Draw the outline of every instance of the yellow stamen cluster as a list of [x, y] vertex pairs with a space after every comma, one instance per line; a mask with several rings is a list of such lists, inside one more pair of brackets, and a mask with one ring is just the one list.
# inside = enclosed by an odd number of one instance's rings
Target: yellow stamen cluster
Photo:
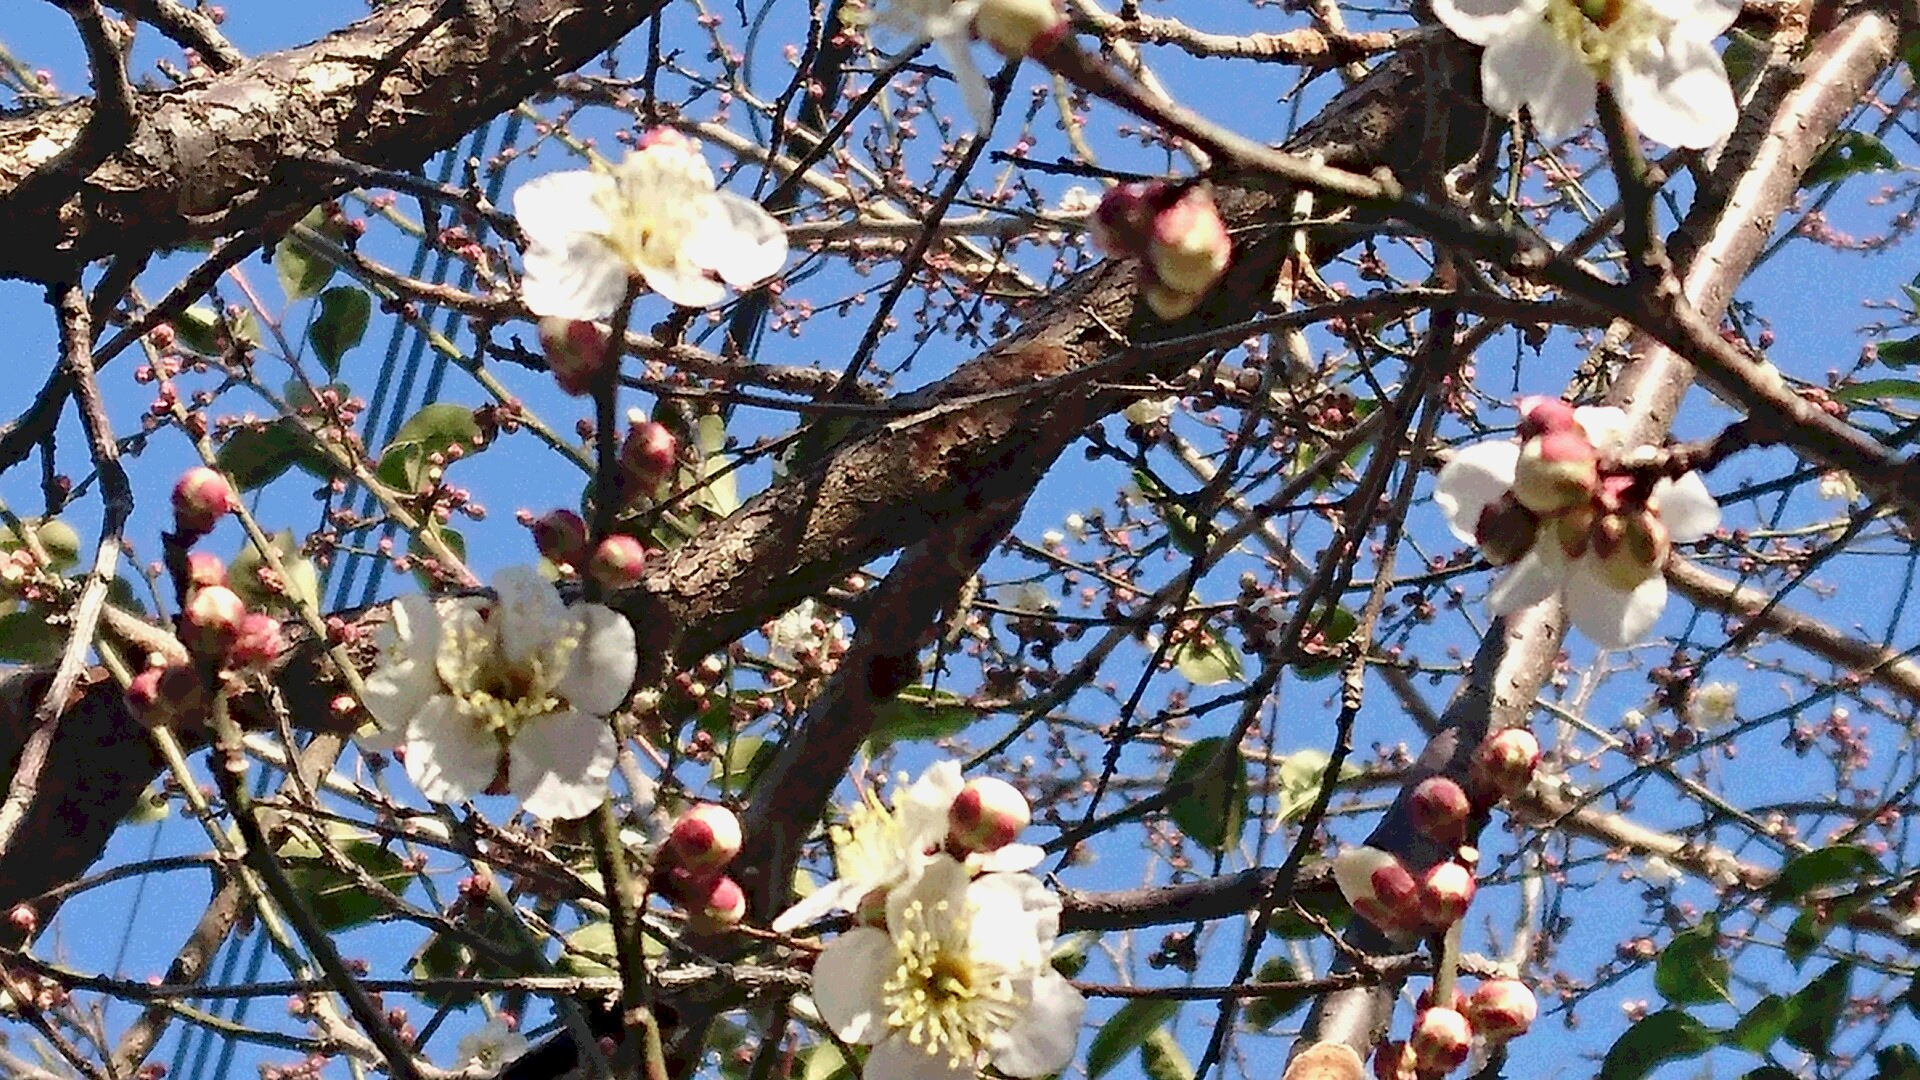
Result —
[[447, 626], [442, 642], [438, 669], [461, 714], [505, 742], [510, 742], [528, 720], [566, 708], [567, 702], [554, 691], [567, 670], [572, 653], [581, 644], [577, 630], [559, 635], [520, 664], [509, 661], [482, 623], [478, 621]]
[[615, 184], [600, 194], [600, 208], [609, 223], [609, 231], [601, 239], [629, 268], [672, 266], [678, 259], [680, 250], [698, 222], [690, 210], [701, 196], [711, 196], [713, 185], [703, 162], [693, 155], [664, 148], [634, 152], [610, 171]]
[[883, 1001], [890, 1010], [885, 1023], [931, 1057], [944, 1058], [953, 1069], [978, 1067], [993, 1034], [1012, 1028], [1026, 1002], [1003, 973], [977, 962], [966, 950], [972, 914], [943, 899], [931, 907], [916, 899], [900, 911], [893, 933], [899, 964], [883, 986]]
[[1603, 77], [1614, 59], [1662, 33], [1669, 21], [1643, 0], [1549, 0], [1545, 17], [1556, 33], [1575, 48], [1595, 74]]

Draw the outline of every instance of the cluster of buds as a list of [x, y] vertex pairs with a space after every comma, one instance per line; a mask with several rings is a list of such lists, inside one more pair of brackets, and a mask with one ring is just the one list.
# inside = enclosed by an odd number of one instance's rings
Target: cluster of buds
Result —
[[1531, 990], [1519, 980], [1499, 978], [1482, 981], [1469, 997], [1455, 991], [1452, 1001], [1437, 1006], [1431, 1002], [1432, 993], [1423, 994], [1407, 1039], [1382, 1042], [1374, 1053], [1373, 1066], [1376, 1080], [1438, 1080], [1468, 1061], [1477, 1042], [1489, 1049], [1527, 1032], [1537, 1014], [1537, 1001]]
[[[190, 553], [185, 560], [185, 602], [176, 634], [192, 659], [214, 671], [231, 672], [257, 671], [269, 669], [287, 648], [281, 621], [267, 613], [249, 610], [241, 597], [229, 586], [224, 565], [212, 554]], [[208, 700], [200, 671], [195, 665], [155, 655], [154, 662], [130, 681], [127, 693], [128, 702], [141, 721], [153, 726], [176, 726], [203, 718]]]
[[1156, 316], [1169, 321], [1189, 315], [1226, 273], [1232, 257], [1232, 243], [1207, 185], [1151, 181], [1122, 184], [1108, 190], [1093, 214], [1092, 231], [1097, 245], [1110, 256], [1139, 259], [1141, 296]]
[[1444, 932], [1463, 917], [1475, 894], [1474, 866], [1479, 858], [1476, 848], [1460, 846], [1454, 856], [1416, 872], [1395, 855], [1381, 849], [1365, 846], [1345, 851], [1334, 860], [1333, 869], [1336, 881], [1352, 909], [1387, 934], [1409, 940], [1422, 934]]
[[656, 871], [663, 891], [687, 912], [690, 927], [699, 934], [719, 933], [738, 925], [746, 915], [747, 903], [743, 888], [725, 872], [742, 848], [743, 836], [740, 823], [731, 810], [717, 804], [703, 803], [691, 807], [676, 820], [660, 850], [660, 861]]
[[611, 593], [638, 583], [645, 568], [647, 552], [640, 540], [627, 534], [610, 534], [589, 549], [589, 529], [579, 514], [563, 509], [556, 509], [536, 519], [524, 512], [521, 519], [530, 530], [538, 552], [562, 575], [583, 573]]
[[538, 333], [550, 372], [561, 389], [571, 396], [584, 396], [590, 393], [610, 364], [617, 364], [617, 354], [609, 348], [610, 329], [597, 323], [549, 316], [541, 318], [538, 324]]

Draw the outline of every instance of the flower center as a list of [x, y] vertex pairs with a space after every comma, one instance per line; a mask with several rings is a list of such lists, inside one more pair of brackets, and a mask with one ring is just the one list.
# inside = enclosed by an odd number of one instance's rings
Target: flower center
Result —
[[555, 691], [580, 640], [576, 629], [558, 635], [521, 663], [510, 662], [482, 620], [462, 621], [447, 627], [442, 649], [443, 679], [463, 716], [504, 742], [511, 742], [528, 720], [565, 708], [566, 702]]
[[1548, 0], [1545, 18], [1559, 37], [1570, 45], [1597, 74], [1603, 76], [1613, 60], [1664, 34], [1672, 21], [1643, 0]]
[[904, 829], [895, 814], [882, 804], [877, 793], [869, 789], [863, 792], [862, 800], [849, 811], [847, 825], [831, 828], [830, 835], [835, 849], [836, 867], [841, 878], [882, 883], [894, 877], [906, 860]]
[[994, 1035], [1013, 1026], [1025, 1001], [1001, 971], [977, 962], [966, 950], [971, 913], [944, 899], [930, 906], [917, 899], [906, 906], [893, 929], [899, 965], [882, 987], [883, 1001], [890, 1010], [885, 1023], [931, 1057], [944, 1058], [953, 1069], [975, 1068]]
[[703, 161], [673, 148], [663, 146], [634, 152], [611, 171], [615, 186], [601, 195], [601, 209], [609, 223], [609, 232], [600, 238], [627, 266], [635, 270], [644, 267], [668, 268], [678, 262], [681, 247], [699, 222], [697, 210], [712, 193], [712, 183]]

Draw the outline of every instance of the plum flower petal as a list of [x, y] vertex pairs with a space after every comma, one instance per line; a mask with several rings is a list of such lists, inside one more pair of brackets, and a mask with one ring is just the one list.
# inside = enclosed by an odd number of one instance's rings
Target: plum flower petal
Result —
[[1434, 498], [1454, 535], [1465, 543], [1476, 543], [1478, 522], [1487, 507], [1512, 490], [1519, 454], [1519, 444], [1511, 442], [1483, 442], [1462, 448], [1444, 466], [1437, 477]]
[[512, 793], [520, 799], [525, 811], [538, 817], [567, 820], [583, 817], [601, 804], [607, 792], [618, 749], [611, 729], [605, 718], [574, 710], [547, 714], [527, 724], [509, 746], [508, 784]]
[[1535, 20], [1517, 21], [1509, 31], [1489, 42], [1482, 58], [1483, 94], [1489, 108], [1508, 115], [1517, 114], [1523, 105], [1528, 108], [1540, 137], [1553, 142], [1573, 134], [1594, 113], [1597, 97], [1596, 82], [1577, 54], [1566, 48], [1546, 22]]
[[1637, 56], [1622, 56], [1614, 60], [1610, 85], [1619, 100], [1622, 110], [1648, 139], [1670, 146], [1703, 148], [1714, 145], [1737, 124], [1737, 107], [1723, 62], [1709, 40], [1676, 35], [1650, 41]]
[[434, 802], [458, 804], [485, 792], [497, 775], [500, 750], [485, 730], [461, 712], [454, 698], [442, 695], [432, 699], [416, 713], [408, 727], [405, 761], [407, 773], [420, 792]]
[[1676, 480], [1663, 480], [1655, 485], [1652, 503], [1656, 506], [1673, 543], [1689, 543], [1708, 537], [1718, 528], [1721, 520], [1721, 510], [1697, 472], [1688, 472]]
[[418, 594], [399, 597], [389, 608], [389, 622], [378, 629], [375, 639], [380, 658], [374, 670], [364, 679], [364, 705], [375, 719], [374, 730], [359, 740], [368, 750], [389, 751], [404, 741], [408, 719], [422, 708], [440, 689], [434, 663], [440, 644], [440, 625], [431, 599]]
[[1597, 569], [1588, 567], [1592, 560], [1579, 560], [1565, 577], [1564, 590], [1568, 620], [1587, 637], [1604, 648], [1622, 648], [1639, 642], [1657, 621], [1666, 604], [1668, 591], [1664, 576], [1655, 572], [1630, 589], [1614, 588]]
[[874, 25], [912, 38], [914, 45], [931, 41], [941, 51], [960, 89], [968, 111], [983, 132], [990, 127], [993, 119], [992, 94], [984, 77], [973, 60], [971, 49], [971, 22], [980, 5], [980, 0], [882, 0], [874, 7], [872, 18]]
[[895, 795], [889, 807], [870, 791], [849, 813], [847, 823], [829, 830], [835, 850], [836, 878], [790, 907], [771, 923], [773, 929], [782, 933], [803, 926], [833, 912], [850, 910], [875, 889], [889, 889], [915, 877], [947, 835], [949, 809], [964, 784], [957, 761], [946, 760], [929, 767], [917, 781]]
[[1551, 543], [1538, 544], [1506, 572], [1495, 585], [1488, 598], [1488, 606], [1496, 615], [1511, 615], [1550, 598], [1560, 591], [1566, 580], [1568, 564]]

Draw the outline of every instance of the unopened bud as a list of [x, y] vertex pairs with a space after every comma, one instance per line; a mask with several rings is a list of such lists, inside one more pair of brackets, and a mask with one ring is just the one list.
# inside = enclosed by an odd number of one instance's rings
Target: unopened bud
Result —
[[189, 590], [210, 586], [224, 586], [228, 584], [226, 566], [217, 556], [203, 552], [192, 552], [187, 557], [187, 574]]
[[968, 781], [955, 798], [949, 810], [950, 842], [964, 852], [983, 853], [995, 851], [1014, 841], [1031, 820], [1030, 806], [1019, 791], [1005, 781], [992, 777], [980, 777]]
[[1521, 416], [1518, 432], [1522, 440], [1528, 440], [1550, 432], [1581, 431], [1577, 422], [1574, 407], [1560, 398], [1541, 396], [1529, 396], [1521, 399], [1517, 405]]
[[213, 658], [224, 658], [232, 647], [247, 613], [245, 602], [228, 587], [214, 585], [198, 589], [190, 596], [184, 615], [182, 635], [191, 652]]
[[1471, 802], [1461, 785], [1449, 777], [1433, 776], [1424, 780], [1414, 788], [1409, 801], [1409, 810], [1414, 827], [1427, 837], [1441, 844], [1450, 846], [1459, 844], [1465, 837], [1466, 826], [1472, 810]]
[[710, 874], [727, 866], [739, 853], [743, 840], [740, 823], [732, 811], [718, 804], [702, 803], [690, 808], [674, 824], [664, 845], [674, 863], [696, 877]]
[[738, 925], [745, 919], [747, 902], [743, 889], [730, 876], [718, 875], [695, 885], [688, 896], [687, 907], [690, 927], [699, 933], [708, 934], [720, 933]]
[[1531, 549], [1538, 538], [1539, 521], [1532, 511], [1521, 505], [1510, 491], [1485, 506], [1475, 526], [1475, 539], [1484, 558], [1493, 566], [1505, 566], [1519, 561]]
[[610, 361], [618, 362], [608, 347], [609, 331], [593, 322], [544, 316], [538, 323], [539, 336], [550, 370], [560, 388], [572, 396], [583, 396], [591, 392], [597, 380]]
[[1421, 1074], [1443, 1074], [1463, 1064], [1471, 1052], [1473, 1032], [1471, 1024], [1460, 1012], [1449, 1008], [1430, 1008], [1417, 1018], [1408, 1042], [1416, 1067]]
[[286, 643], [280, 621], [272, 616], [256, 612], [247, 614], [241, 621], [230, 652], [230, 661], [240, 667], [267, 667], [285, 651]]
[[1540, 758], [1540, 748], [1536, 738], [1527, 729], [1515, 727], [1504, 729], [1487, 737], [1477, 750], [1469, 779], [1477, 799], [1488, 805], [1513, 796], [1525, 790], [1530, 783]]
[[624, 469], [636, 482], [641, 493], [652, 494], [672, 475], [678, 464], [678, 443], [672, 431], [658, 421], [645, 420], [632, 424], [621, 449], [620, 460]]
[[1552, 514], [1591, 500], [1599, 480], [1598, 453], [1584, 432], [1576, 430], [1554, 430], [1523, 442], [1515, 469], [1513, 493], [1520, 504], [1539, 514]]
[[185, 664], [165, 667], [150, 667], [135, 675], [130, 681], [126, 694], [128, 703], [135, 717], [148, 727], [176, 727], [200, 722], [205, 696], [198, 674]]
[[1224, 274], [1231, 258], [1232, 244], [1208, 187], [1197, 185], [1185, 189], [1176, 200], [1155, 215], [1148, 245], [1147, 261], [1157, 282], [1173, 292], [1200, 297], [1210, 290]]
[[594, 551], [588, 566], [588, 574], [606, 589], [613, 591], [636, 584], [641, 578], [645, 564], [645, 549], [636, 538], [623, 534], [613, 534], [604, 538]]
[[1422, 921], [1431, 928], [1442, 929], [1449, 927], [1463, 917], [1470, 906], [1475, 890], [1475, 882], [1472, 872], [1458, 862], [1446, 861], [1429, 868], [1420, 881], [1420, 906]]
[[15, 930], [24, 935], [31, 935], [38, 927], [38, 913], [34, 907], [25, 903], [18, 903], [10, 910], [8, 920]]
[[176, 483], [172, 496], [176, 532], [189, 539], [196, 539], [211, 532], [220, 519], [235, 510], [238, 505], [231, 486], [223, 475], [213, 469], [202, 466], [191, 469]]
[[1140, 258], [1146, 255], [1154, 217], [1155, 207], [1152, 195], [1164, 185], [1130, 181], [1108, 189], [1092, 214], [1090, 228], [1095, 244], [1108, 255], [1121, 258]]
[[1403, 935], [1421, 925], [1419, 885], [1399, 859], [1390, 853], [1373, 847], [1360, 847], [1343, 852], [1334, 859], [1333, 872], [1341, 892], [1355, 912], [1385, 932]]
[[1373, 1073], [1377, 1080], [1417, 1080], [1418, 1073], [1411, 1048], [1405, 1041], [1394, 1040], [1382, 1042], [1375, 1052], [1372, 1063]]
[[642, 132], [635, 141], [636, 150], [645, 150], [657, 147], [689, 153], [695, 149], [691, 139], [681, 131], [672, 127], [658, 126]]
[[588, 532], [586, 524], [579, 514], [563, 509], [554, 509], [533, 522], [531, 528], [534, 542], [539, 553], [551, 563], [568, 565], [577, 570], [581, 569], [585, 560]]
[[1491, 979], [1481, 983], [1468, 1000], [1465, 1013], [1475, 1032], [1491, 1042], [1502, 1042], [1526, 1033], [1537, 1015], [1537, 999], [1529, 987], [1515, 979]]
[[980, 37], [1005, 57], [1016, 60], [1043, 53], [1052, 47], [1066, 31], [1068, 24], [1064, 15], [1052, 0], [983, 0], [974, 17], [974, 27]]

